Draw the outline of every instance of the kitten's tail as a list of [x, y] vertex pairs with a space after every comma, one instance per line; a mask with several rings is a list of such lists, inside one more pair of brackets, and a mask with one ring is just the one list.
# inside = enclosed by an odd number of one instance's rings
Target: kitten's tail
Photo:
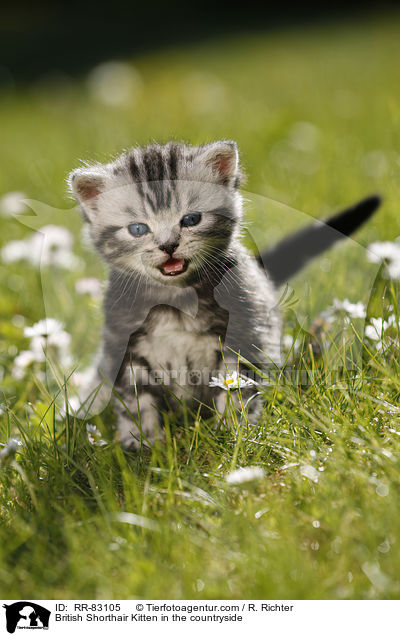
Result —
[[258, 259], [277, 286], [282, 284], [301, 269], [311, 260], [340, 240], [350, 235], [372, 216], [381, 203], [381, 198], [375, 195], [364, 199], [355, 205], [323, 221], [319, 221], [295, 233], [284, 239], [276, 246], [261, 253]]

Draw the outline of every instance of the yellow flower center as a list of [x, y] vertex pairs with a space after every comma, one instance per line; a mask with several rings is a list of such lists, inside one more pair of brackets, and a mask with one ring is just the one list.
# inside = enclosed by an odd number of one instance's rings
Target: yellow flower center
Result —
[[224, 380], [224, 383], [228, 388], [230, 384], [234, 383], [234, 380], [232, 378], [228, 378]]

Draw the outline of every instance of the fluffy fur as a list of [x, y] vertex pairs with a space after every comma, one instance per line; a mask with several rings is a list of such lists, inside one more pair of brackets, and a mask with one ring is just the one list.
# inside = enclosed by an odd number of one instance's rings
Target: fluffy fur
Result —
[[[111, 270], [106, 297], [103, 351], [88, 394], [101, 385], [95, 401], [97, 409], [109, 398], [114, 387], [120, 439], [125, 448], [153, 441], [162, 432], [162, 413], [165, 408], [176, 409], [184, 399], [195, 408], [224, 410], [226, 390], [209, 386], [211, 376], [239, 370], [244, 374], [249, 362], [259, 366], [280, 363], [281, 324], [274, 284], [264, 269], [249, 253], [240, 241], [240, 225], [242, 202], [238, 189], [241, 177], [236, 144], [229, 140], [198, 147], [173, 143], [136, 148], [105, 165], [98, 164], [73, 171], [70, 176], [70, 188], [79, 202], [94, 245]], [[255, 385], [243, 390], [244, 399], [254, 406]], [[132, 225], [144, 234], [132, 235]]]

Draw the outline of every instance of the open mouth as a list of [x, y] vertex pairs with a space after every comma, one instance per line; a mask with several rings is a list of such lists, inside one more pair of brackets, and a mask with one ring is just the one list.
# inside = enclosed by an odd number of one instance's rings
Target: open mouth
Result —
[[160, 272], [165, 276], [177, 276], [185, 272], [189, 263], [183, 259], [170, 258], [159, 267]]

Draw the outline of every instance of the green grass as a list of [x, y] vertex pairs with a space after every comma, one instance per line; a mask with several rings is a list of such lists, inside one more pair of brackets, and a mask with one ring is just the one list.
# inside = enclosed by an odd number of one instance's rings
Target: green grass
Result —
[[[95, 420], [108, 444], [92, 447], [82, 423], [71, 417], [59, 419], [53, 403], [57, 390], [49, 392], [36, 372], [18, 382], [11, 374], [14, 356], [27, 347], [19, 315], [30, 325], [45, 315], [61, 319], [73, 338], [73, 352], [88, 360], [100, 335], [101, 317], [99, 306], [74, 292], [75, 279], [88, 275], [105, 277], [104, 268], [79, 240], [80, 220], [65, 192], [65, 176], [83, 160], [102, 160], [135, 143], [182, 138], [196, 144], [219, 138], [236, 138], [248, 176], [246, 222], [260, 247], [313, 216], [320, 217], [375, 190], [386, 196], [381, 211], [356, 238], [313, 265], [292, 284], [298, 303], [286, 313], [289, 332], [298, 322], [311, 331], [313, 319], [336, 297], [368, 302], [376, 270], [366, 260], [363, 246], [374, 240], [394, 239], [399, 233], [400, 94], [398, 69], [400, 18], [393, 16], [368, 21], [221, 40], [182, 50], [171, 50], [133, 61], [143, 81], [135, 104], [113, 108], [96, 102], [88, 94], [84, 80], [51, 79], [4, 96], [0, 106], [2, 137], [0, 192], [19, 190], [48, 206], [23, 222], [1, 216], [1, 244], [30, 234], [31, 229], [50, 222], [67, 226], [76, 236], [75, 252], [84, 260], [80, 271], [43, 273], [24, 264], [0, 265], [0, 364], [3, 369], [0, 443], [18, 434], [22, 442], [15, 459], [0, 466], [0, 598], [400, 598], [399, 483], [399, 452], [400, 448], [398, 334], [392, 333], [381, 354], [360, 347], [364, 360], [363, 372], [337, 382], [324, 377], [331, 363], [310, 355], [308, 335], [297, 361], [312, 380], [303, 386], [281, 382], [265, 391], [265, 408], [258, 428], [240, 425], [231, 411], [217, 433], [211, 421], [199, 421], [189, 412], [184, 419], [166, 415], [166, 442], [139, 458], [124, 454], [113, 440], [113, 419], [110, 412]], [[224, 475], [238, 466], [263, 466], [266, 478], [249, 486], [228, 486]], [[369, 311], [375, 317], [383, 311], [382, 293], [394, 304], [398, 293], [378, 278]], [[272, 199], [285, 204], [279, 217]], [[341, 361], [345, 355], [340, 345], [336, 355]]]

